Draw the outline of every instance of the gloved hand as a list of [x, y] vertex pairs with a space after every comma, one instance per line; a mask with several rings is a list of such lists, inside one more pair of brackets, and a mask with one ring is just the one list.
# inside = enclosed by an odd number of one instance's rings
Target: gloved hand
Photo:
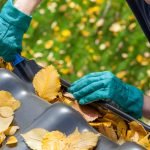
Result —
[[124, 83], [114, 75], [110, 72], [106, 72], [98, 72], [89, 74], [85, 76], [77, 81], [73, 83], [69, 89], [69, 92], [73, 94], [75, 98], [79, 101], [80, 104], [86, 104], [91, 103], [95, 101], [102, 100], [107, 100], [109, 99], [113, 101], [121, 108], [126, 112], [132, 116], [136, 118], [140, 118], [142, 115], [143, 99], [143, 95], [142, 91], [141, 91], [135, 87]]
[[26, 15], [25, 14], [21, 12], [13, 6], [13, 2], [12, 0], [8, 0], [8, 1], [4, 6], [0, 14], [0, 57], [4, 57], [2, 58], [6, 61], [10, 61], [14, 60], [16, 54], [21, 52], [22, 48], [22, 41], [23, 35], [27, 30], [29, 26], [31, 19], [31, 17]]

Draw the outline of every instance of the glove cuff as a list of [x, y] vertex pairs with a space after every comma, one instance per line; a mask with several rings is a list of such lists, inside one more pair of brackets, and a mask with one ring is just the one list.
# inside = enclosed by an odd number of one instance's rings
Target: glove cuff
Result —
[[2, 18], [7, 22], [12, 25], [17, 26], [17, 27], [22, 29], [25, 33], [26, 32], [30, 24], [32, 17], [27, 15], [20, 11], [16, 8], [15, 8], [13, 4], [13, 0], [8, 0], [7, 2], [2, 9], [0, 16]]
[[127, 109], [129, 114], [137, 119], [141, 118], [142, 116], [142, 111], [144, 103], [144, 95], [142, 91], [135, 87], [130, 85], [126, 85], [128, 89], [128, 98], [126, 102], [127, 102], [127, 105], [126, 105], [128, 109]]

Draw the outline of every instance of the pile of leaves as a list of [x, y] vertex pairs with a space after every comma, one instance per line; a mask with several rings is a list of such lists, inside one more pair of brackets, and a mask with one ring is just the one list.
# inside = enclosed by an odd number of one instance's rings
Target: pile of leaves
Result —
[[76, 110], [81, 113], [81, 114], [87, 121], [87, 122], [101, 133], [105, 135], [112, 140], [119, 144], [122, 144], [127, 141], [132, 141], [137, 143], [143, 146], [148, 149], [150, 146], [149, 134], [144, 128], [144, 127], [137, 122], [134, 121], [129, 123], [125, 121], [119, 116], [115, 114], [108, 110], [106, 110], [101, 107], [97, 105], [91, 106], [92, 105], [80, 106], [74, 98], [70, 93], [66, 93], [61, 89], [61, 85], [59, 75], [56, 69], [51, 65], [51, 66], [46, 67], [40, 71], [36, 74], [33, 81], [33, 85], [37, 94], [42, 98], [47, 101], [51, 103], [58, 101], [62, 102], [72, 107]]
[[12, 63], [5, 62], [1, 57], [0, 59], [0, 68], [4, 68], [11, 71], [13, 70], [13, 68], [11, 64]]
[[2, 145], [6, 138], [7, 136], [8, 138], [6, 144], [9, 145], [16, 144], [17, 142], [17, 138], [14, 136], [13, 136], [19, 128], [19, 126], [17, 126], [13, 125], [14, 113], [20, 106], [20, 101], [17, 100], [11, 95], [12, 94], [6, 91], [0, 91], [0, 145]]
[[94, 148], [97, 144], [99, 135], [95, 134], [91, 132], [87, 131], [80, 133], [77, 128], [73, 133], [68, 136], [67, 136], [59, 131], [55, 131], [49, 132], [44, 129], [36, 128], [38, 129], [34, 129], [24, 134], [22, 134], [22, 136], [29, 147], [34, 150], [67, 150], [90, 150]]
[[[119, 144], [123, 144], [124, 142], [129, 141], [135, 142], [141, 145], [147, 149], [150, 149], [150, 138], [149, 140], [150, 133], [148, 133], [140, 123], [134, 121], [129, 123], [125, 121], [121, 117], [106, 109], [98, 105], [89, 105], [83, 106], [79, 105], [72, 95], [62, 90], [61, 86], [60, 77], [57, 71], [54, 66], [51, 65], [44, 68], [38, 72], [35, 76], [33, 80], [33, 85], [35, 89], [36, 94], [43, 99], [51, 103], [59, 102], [57, 101], [62, 102], [68, 105], [78, 111], [87, 121], [93, 127], [99, 132], [106, 136], [110, 139]], [[43, 129], [34, 129], [34, 130], [22, 135], [30, 148], [34, 150], [37, 145], [37, 150], [48, 150], [52, 146], [59, 148], [59, 146], [63, 147], [63, 145], [67, 146], [66, 141], [70, 141], [67, 147], [63, 148], [66, 150], [72, 147], [68, 146], [82, 146], [81, 142], [82, 143], [87, 142], [92, 139], [82, 139], [82, 133], [80, 134], [77, 129], [73, 134], [68, 137], [62, 133], [58, 131], [49, 132]], [[16, 110], [21, 105], [17, 101], [10, 106], [10, 102], [7, 102], [9, 99], [14, 100], [9, 92], [1, 91], [0, 96], [2, 96], [0, 103], [0, 113], [1, 117], [0, 119], [4, 119], [8, 120], [8, 123], [2, 122], [2, 126], [4, 123], [4, 127], [0, 129], [2, 129], [0, 139], [1, 143], [5, 140], [5, 135], [13, 135], [16, 131], [20, 127], [14, 126], [10, 126], [13, 119], [12, 115], [8, 114], [6, 115], [5, 109], [12, 114], [12, 110]], [[13, 136], [11, 136], [7, 143], [7, 144], [11, 144], [17, 142], [17, 139]], [[87, 134], [95, 136], [95, 143], [89, 148], [95, 147], [97, 142], [98, 137], [92, 133], [85, 133]], [[70, 137], [76, 138], [78, 134], [79, 138], [81, 141], [72, 142]], [[39, 144], [35, 144], [37, 141], [34, 140], [40, 138], [40, 140], [38, 139]], [[36, 138], [31, 137], [33, 136], [37, 136]], [[2, 111], [5, 114], [1, 114]], [[64, 140], [60, 140], [61, 137]], [[43, 137], [39, 137], [39, 135]], [[82, 144], [85, 146], [88, 146], [86, 145]], [[3, 99], [6, 98], [6, 100]]]

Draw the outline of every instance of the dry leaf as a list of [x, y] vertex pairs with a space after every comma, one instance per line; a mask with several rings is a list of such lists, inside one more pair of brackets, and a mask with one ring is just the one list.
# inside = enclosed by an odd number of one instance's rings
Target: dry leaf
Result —
[[6, 145], [18, 144], [17, 143], [18, 141], [16, 137], [14, 136], [10, 136], [12, 137], [9, 137], [6, 143]]
[[64, 97], [62, 100], [64, 101], [61, 101], [67, 105], [72, 106], [74, 102], [68, 98]]
[[19, 128], [19, 126], [10, 126], [4, 133], [6, 134], [4, 135], [9, 135], [10, 136], [14, 135]]
[[49, 132], [44, 129], [37, 128], [35, 129], [34, 129], [24, 134], [22, 134], [22, 136], [24, 139], [26, 143], [31, 149], [36, 150], [42, 150], [42, 140], [44, 136]]
[[116, 115], [111, 113], [106, 113], [108, 114], [104, 115], [103, 119], [106, 121], [108, 121], [112, 123], [113, 125], [117, 127], [118, 123], [121, 121], [122, 121], [124, 120], [120, 117]]
[[127, 139], [126, 137], [127, 141], [135, 142], [138, 142], [140, 138], [139, 133], [135, 131], [131, 130], [132, 131], [127, 132]]
[[6, 131], [9, 127], [12, 122], [14, 117], [12, 116], [7, 118], [0, 117], [0, 133]]
[[127, 126], [125, 122], [125, 121], [122, 120], [118, 123], [117, 128], [117, 134], [120, 139], [122, 137], [124, 140], [126, 138], [127, 130]]
[[97, 110], [88, 105], [80, 106], [82, 105], [80, 105], [76, 102], [74, 102], [72, 106], [75, 110], [79, 112], [87, 121], [87, 122], [91, 122], [95, 120], [99, 117], [101, 117]]
[[117, 140], [117, 135], [115, 131], [112, 126], [107, 126], [111, 124], [106, 125], [108, 124], [102, 124], [104, 123], [100, 124], [99, 129], [98, 127], [99, 132], [106, 136], [112, 140], [116, 142]]
[[64, 141], [66, 137], [66, 135], [58, 131], [54, 131], [47, 133], [44, 137], [42, 141], [42, 150], [65, 150], [64, 148], [65, 144]]
[[0, 107], [0, 116], [6, 118], [10, 117], [10, 116], [14, 115], [13, 109], [10, 107]]
[[92, 123], [88, 123], [93, 127], [94, 127], [98, 128], [101, 124], [105, 124], [103, 125], [109, 127], [113, 124], [110, 122], [102, 122], [104, 123], [100, 122], [90, 122]]
[[20, 101], [18, 101], [11, 95], [12, 94], [6, 91], [0, 91], [0, 107], [6, 107], [4, 106], [11, 107], [14, 111], [20, 107]]
[[52, 65], [49, 66], [39, 71], [35, 76], [33, 80], [33, 85], [35, 89], [35, 90], [40, 97], [50, 102], [54, 100], [58, 94], [59, 91], [61, 86], [58, 72], [57, 71]]
[[66, 138], [65, 142], [65, 146], [64, 150], [89, 150], [93, 148], [97, 145], [99, 135], [97, 135], [92, 132], [85, 132], [79, 133], [78, 129], [77, 129], [73, 132], [75, 133], [73, 133]]
[[22, 135], [25, 140], [25, 141], [30, 148], [34, 150], [90, 150], [96, 146], [99, 138], [99, 135], [92, 132], [88, 132], [79, 133], [78, 129], [75, 130], [72, 134], [67, 137], [66, 136], [66, 135], [59, 131], [55, 131], [49, 132], [43, 129], [33, 129], [27, 133]]
[[139, 133], [140, 137], [141, 138], [145, 137], [147, 134], [147, 132], [141, 124], [135, 121], [133, 121], [129, 123], [130, 129]]
[[63, 94], [63, 96], [73, 100], [75, 99], [73, 95], [70, 93], [67, 92]]
[[3, 143], [6, 137], [4, 133], [2, 131], [0, 134], [0, 145]]
[[142, 139], [137, 143], [144, 147], [148, 150], [150, 149], [150, 133], [147, 135]]

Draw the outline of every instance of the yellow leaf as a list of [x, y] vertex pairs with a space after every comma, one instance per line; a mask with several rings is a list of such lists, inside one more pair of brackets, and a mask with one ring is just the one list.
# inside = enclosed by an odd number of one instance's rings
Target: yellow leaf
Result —
[[117, 140], [117, 135], [115, 131], [111, 125], [110, 127], [105, 125], [106, 124], [100, 124], [99, 129], [98, 127], [99, 132], [106, 136], [112, 140], [116, 142]]
[[12, 137], [9, 137], [6, 143], [6, 145], [18, 144], [17, 143], [18, 141], [16, 137], [14, 136], [10, 136]]
[[14, 115], [13, 109], [10, 107], [0, 107], [0, 116], [5, 118], [12, 117], [10, 116]]
[[138, 144], [139, 144], [144, 147], [148, 150], [150, 149], [150, 138], [149, 140], [150, 136], [150, 132], [149, 134], [139, 141]]
[[88, 132], [90, 131], [79, 133], [78, 129], [76, 129], [73, 133], [66, 138], [65, 142], [65, 146], [64, 150], [87, 150], [92, 149], [96, 146], [98, 141], [99, 135], [92, 132]]
[[139, 133], [140, 138], [142, 138], [146, 136], [147, 134], [147, 132], [141, 124], [135, 121], [133, 121], [129, 123], [130, 129], [137, 132], [138, 133]]
[[125, 139], [127, 131], [128, 127], [127, 129], [127, 123], [126, 125], [125, 121], [122, 120], [118, 123], [117, 128], [117, 135], [118, 135], [120, 139], [121, 136], [124, 140]]
[[5, 107], [3, 106], [11, 107], [14, 111], [19, 108], [21, 104], [20, 105], [20, 101], [17, 100], [11, 95], [12, 94], [6, 91], [0, 91], [0, 107]]
[[6, 137], [4, 133], [2, 131], [0, 134], [0, 145], [3, 143]]
[[111, 122], [90, 122], [92, 123], [88, 123], [93, 127], [96, 127], [97, 128], [103, 124], [105, 126], [110, 127], [112, 125]]
[[22, 136], [24, 139], [26, 143], [31, 149], [38, 150], [42, 150], [42, 140], [44, 136], [49, 132], [44, 129], [38, 128], [35, 129], [34, 129], [24, 134], [22, 134]]
[[12, 116], [7, 118], [0, 117], [0, 133], [6, 131], [9, 127], [12, 122], [14, 117]]
[[42, 150], [53, 150], [51, 149], [56, 150], [65, 150], [64, 148], [65, 144], [64, 146], [64, 140], [66, 137], [66, 135], [58, 131], [54, 131], [47, 133], [44, 137], [42, 141]]
[[33, 85], [35, 89], [35, 90], [40, 97], [50, 102], [54, 100], [58, 94], [59, 91], [61, 86], [58, 72], [57, 71], [51, 64], [50, 66], [46, 67], [38, 72], [35, 76], [33, 80]]
[[6, 134], [4, 135], [9, 135], [10, 136], [14, 135], [19, 128], [19, 126], [10, 126], [4, 133]]

